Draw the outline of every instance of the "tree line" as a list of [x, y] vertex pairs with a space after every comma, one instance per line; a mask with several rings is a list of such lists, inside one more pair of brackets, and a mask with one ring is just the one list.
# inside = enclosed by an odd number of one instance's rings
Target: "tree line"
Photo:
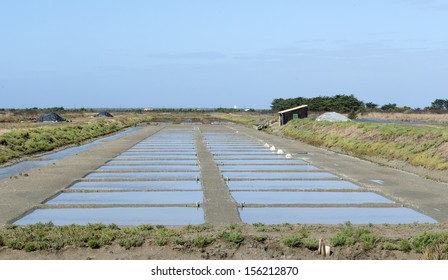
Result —
[[432, 102], [430, 109], [439, 110], [448, 110], [448, 99], [436, 99], [436, 100]]
[[[301, 97], [291, 98], [274, 98], [271, 104], [271, 109], [275, 111], [280, 111], [302, 105], [308, 105], [309, 110], [321, 112], [332, 111], [342, 113], [358, 112], [367, 110], [374, 111], [404, 111], [413, 110], [413, 109], [406, 106], [400, 107], [395, 103], [389, 103], [381, 106], [372, 102], [365, 103], [357, 98], [353, 95], [343, 95], [339, 94], [334, 96], [322, 96], [310, 98]], [[431, 106], [425, 107], [424, 110], [448, 111], [448, 99], [435, 99], [431, 104]], [[419, 107], [415, 110], [421, 110]]]
[[333, 111], [343, 113], [349, 113], [353, 111], [357, 111], [361, 110], [365, 107], [364, 103], [352, 95], [336, 95], [331, 97], [329, 96], [322, 96], [311, 98], [300, 97], [294, 98], [286, 98], [288, 99], [278, 98], [274, 99], [271, 104], [271, 109], [279, 111], [295, 107], [302, 105], [308, 105], [309, 111]]

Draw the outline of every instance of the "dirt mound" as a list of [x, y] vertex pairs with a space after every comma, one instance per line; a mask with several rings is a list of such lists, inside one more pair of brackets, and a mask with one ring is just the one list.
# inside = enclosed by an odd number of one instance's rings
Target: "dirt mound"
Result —
[[99, 113], [94, 117], [106, 117], [111, 118], [114, 116], [108, 112], [104, 111]]
[[349, 119], [343, 115], [335, 112], [328, 112], [326, 113], [325, 113], [316, 118], [316, 121], [321, 121], [338, 122], [342, 122], [349, 121]]
[[38, 122], [66, 122], [68, 121], [57, 114], [53, 112], [49, 112], [42, 115], [38, 118], [35, 120]]

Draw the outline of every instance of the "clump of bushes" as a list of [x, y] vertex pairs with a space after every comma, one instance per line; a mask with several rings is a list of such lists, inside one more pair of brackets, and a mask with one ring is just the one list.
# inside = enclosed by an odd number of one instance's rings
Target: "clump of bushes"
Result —
[[139, 247], [143, 245], [144, 241], [144, 239], [139, 237], [129, 237], [127, 238], [123, 238], [118, 240], [118, 244], [128, 250], [133, 247]]
[[231, 231], [225, 230], [219, 234], [219, 237], [223, 238], [227, 240], [236, 244], [239, 244], [243, 242], [245, 238], [241, 231], [235, 230], [229, 230]]
[[126, 238], [128, 234], [117, 226], [113, 224], [108, 226], [101, 224], [91, 224], [84, 226], [79, 225], [55, 226], [51, 223], [39, 223], [21, 227], [15, 226], [7, 226], [1, 230], [1, 234], [4, 240], [3, 244], [10, 248], [20, 250], [24, 250], [28, 252], [39, 250], [59, 250], [66, 246], [87, 247], [94, 249], [99, 248], [103, 246], [112, 244], [117, 238]]
[[310, 238], [309, 237], [309, 233], [305, 231], [301, 231], [293, 235], [289, 236], [284, 239], [283, 240], [283, 244], [288, 247], [293, 248], [304, 247], [310, 250], [317, 250], [318, 248], [318, 240]]
[[444, 232], [424, 232], [417, 235], [410, 239], [405, 239], [399, 240], [395, 242], [388, 242], [382, 247], [387, 250], [398, 250], [407, 253], [413, 251], [417, 253], [422, 254], [422, 259], [448, 259], [448, 233]]
[[356, 244], [361, 244], [362, 248], [366, 251], [373, 249], [376, 245], [381, 239], [372, 233], [371, 229], [365, 228], [356, 228], [349, 225], [346, 226], [335, 235], [330, 238], [330, 244], [335, 247], [342, 246], [352, 246]]
[[213, 240], [214, 239], [209, 236], [205, 235], [197, 235], [193, 240], [193, 244], [198, 248], [204, 248], [210, 244], [211, 244]]
[[256, 235], [252, 235], [251, 238], [258, 242], [262, 243], [266, 241], [268, 238], [268, 236], [267, 235], [255, 234]]
[[412, 239], [412, 247], [416, 253], [424, 253], [428, 259], [448, 259], [448, 233], [425, 232], [416, 236]]
[[206, 225], [188, 225], [181, 228], [185, 231], [191, 233], [198, 232], [202, 232], [206, 231], [210, 229], [210, 226]]

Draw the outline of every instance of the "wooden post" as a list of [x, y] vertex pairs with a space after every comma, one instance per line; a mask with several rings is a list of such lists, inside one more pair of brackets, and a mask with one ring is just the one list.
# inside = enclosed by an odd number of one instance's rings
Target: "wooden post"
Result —
[[331, 254], [331, 247], [327, 245], [325, 245], [325, 249], [324, 256], [330, 256]]
[[323, 244], [322, 243], [322, 239], [319, 239], [318, 252], [320, 254], [322, 254], [322, 248]]

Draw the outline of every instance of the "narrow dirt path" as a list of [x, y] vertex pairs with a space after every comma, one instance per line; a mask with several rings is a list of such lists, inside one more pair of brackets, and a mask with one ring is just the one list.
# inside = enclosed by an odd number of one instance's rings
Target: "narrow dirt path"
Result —
[[233, 224], [242, 223], [241, 219], [238, 212], [236, 203], [231, 196], [228, 188], [213, 158], [212, 154], [208, 149], [202, 138], [202, 134], [200, 129], [195, 129], [196, 137], [196, 146], [198, 159], [201, 167], [201, 176], [204, 199], [204, 210], [205, 220], [207, 224], [216, 225]]

